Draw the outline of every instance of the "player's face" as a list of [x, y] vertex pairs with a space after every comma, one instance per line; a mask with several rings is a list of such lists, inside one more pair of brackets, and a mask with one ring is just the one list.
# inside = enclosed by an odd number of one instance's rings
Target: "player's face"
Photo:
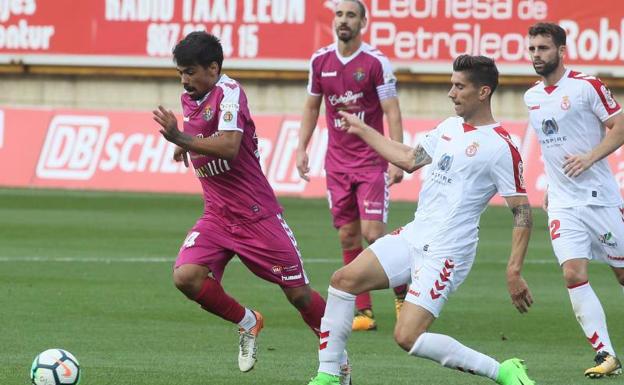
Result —
[[217, 81], [219, 76], [218, 71], [218, 65], [214, 62], [206, 68], [198, 64], [190, 66], [177, 66], [177, 69], [180, 76], [182, 85], [189, 96], [193, 99], [198, 100], [202, 98], [213, 88]]
[[537, 35], [529, 37], [529, 53], [536, 73], [542, 76], [547, 76], [553, 72], [559, 67], [564, 51], [564, 46], [558, 48], [554, 43], [551, 36]]
[[452, 100], [456, 114], [461, 117], [465, 118], [470, 116], [479, 108], [480, 102], [479, 96], [480, 92], [480, 88], [470, 81], [466, 73], [464, 72], [459, 72], [453, 71], [451, 79], [452, 86], [448, 94], [449, 98]]
[[344, 42], [348, 42], [359, 35], [367, 20], [361, 17], [358, 5], [352, 1], [342, 1], [337, 5], [335, 13], [334, 26], [338, 39]]

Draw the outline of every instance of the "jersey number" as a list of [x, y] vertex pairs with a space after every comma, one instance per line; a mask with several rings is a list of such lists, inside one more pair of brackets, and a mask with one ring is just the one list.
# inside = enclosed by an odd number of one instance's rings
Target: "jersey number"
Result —
[[194, 246], [196, 238], [201, 234], [198, 232], [191, 232], [187, 237], [184, 242], [183, 245], [184, 248], [188, 248]]
[[551, 240], [554, 240], [560, 237], [560, 233], [558, 231], [560, 228], [560, 221], [558, 220], [552, 220], [550, 223], [550, 230]]

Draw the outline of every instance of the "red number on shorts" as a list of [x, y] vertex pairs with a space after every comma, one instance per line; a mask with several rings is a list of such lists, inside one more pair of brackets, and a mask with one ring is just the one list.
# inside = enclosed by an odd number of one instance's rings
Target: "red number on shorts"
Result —
[[558, 231], [560, 227], [560, 221], [558, 220], [552, 220], [550, 223], [550, 230], [551, 239], [554, 240], [560, 237], [560, 233], [558, 233]]

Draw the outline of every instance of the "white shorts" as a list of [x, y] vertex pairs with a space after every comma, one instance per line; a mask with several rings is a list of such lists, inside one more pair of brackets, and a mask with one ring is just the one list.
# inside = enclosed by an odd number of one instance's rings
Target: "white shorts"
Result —
[[475, 254], [458, 256], [438, 255], [433, 255], [412, 245], [400, 234], [389, 234], [379, 239], [369, 246], [376, 256], [389, 279], [390, 287], [394, 287], [404, 284], [410, 284], [406, 300], [429, 311], [434, 317], [438, 317], [450, 294], [455, 291], [466, 278], [471, 269]]
[[584, 258], [590, 260], [594, 259], [602, 261], [613, 267], [624, 267], [624, 209], [619, 206], [606, 207], [602, 206], [582, 206], [578, 207], [548, 209], [549, 228], [553, 249], [560, 265], [571, 259]]

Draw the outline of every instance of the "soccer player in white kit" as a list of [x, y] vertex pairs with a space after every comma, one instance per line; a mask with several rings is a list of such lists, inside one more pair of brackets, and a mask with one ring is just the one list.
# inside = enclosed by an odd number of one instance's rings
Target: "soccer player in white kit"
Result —
[[[588, 261], [594, 259], [607, 263], [613, 270], [617, 279], [624, 289], [624, 209], [618, 185], [611, 172], [606, 157], [624, 144], [624, 120], [621, 107], [612, 96], [608, 88], [599, 79], [565, 68], [563, 61], [566, 51], [566, 33], [559, 25], [551, 23], [538, 23], [529, 28], [529, 51], [535, 70], [543, 79], [526, 92], [524, 98], [529, 112], [530, 124], [534, 128], [541, 146], [548, 186], [543, 206], [548, 212], [550, 234], [554, 252], [562, 269], [574, 312], [591, 346], [597, 353], [594, 366], [584, 371], [587, 377], [596, 378], [620, 374], [622, 370], [609, 337], [605, 314], [599, 300], [588, 282]], [[606, 134], [605, 126], [610, 129]]]
[[466, 278], [474, 261], [478, 239], [478, 226], [480, 215], [496, 192], [505, 199], [514, 216], [511, 252], [507, 268], [507, 282], [513, 303], [520, 312], [526, 312], [534, 300], [521, 273], [532, 226], [532, 217], [522, 178], [522, 160], [509, 135], [492, 116], [490, 99], [498, 83], [498, 72], [492, 59], [481, 56], [461, 55], [453, 62], [452, 87], [448, 94], [458, 116], [446, 119], [433, 130], [414, 149], [384, 137], [353, 114], [342, 112], [343, 129], [358, 136], [390, 162], [409, 172], [431, 163], [419, 197], [419, 205], [412, 222], [372, 244], [351, 263], [335, 272], [331, 278], [326, 308], [321, 324], [318, 374], [308, 385], [335, 385], [339, 383], [340, 365], [351, 329], [355, 296], [364, 291], [382, 289], [409, 282], [409, 290], [395, 328], [395, 341], [411, 355], [431, 359], [446, 367], [486, 377], [505, 385], [531, 385], [535, 383], [528, 377], [523, 361], [514, 358], [501, 363], [490, 357], [465, 346], [451, 337], [427, 331], [441, 311], [448, 298]]

